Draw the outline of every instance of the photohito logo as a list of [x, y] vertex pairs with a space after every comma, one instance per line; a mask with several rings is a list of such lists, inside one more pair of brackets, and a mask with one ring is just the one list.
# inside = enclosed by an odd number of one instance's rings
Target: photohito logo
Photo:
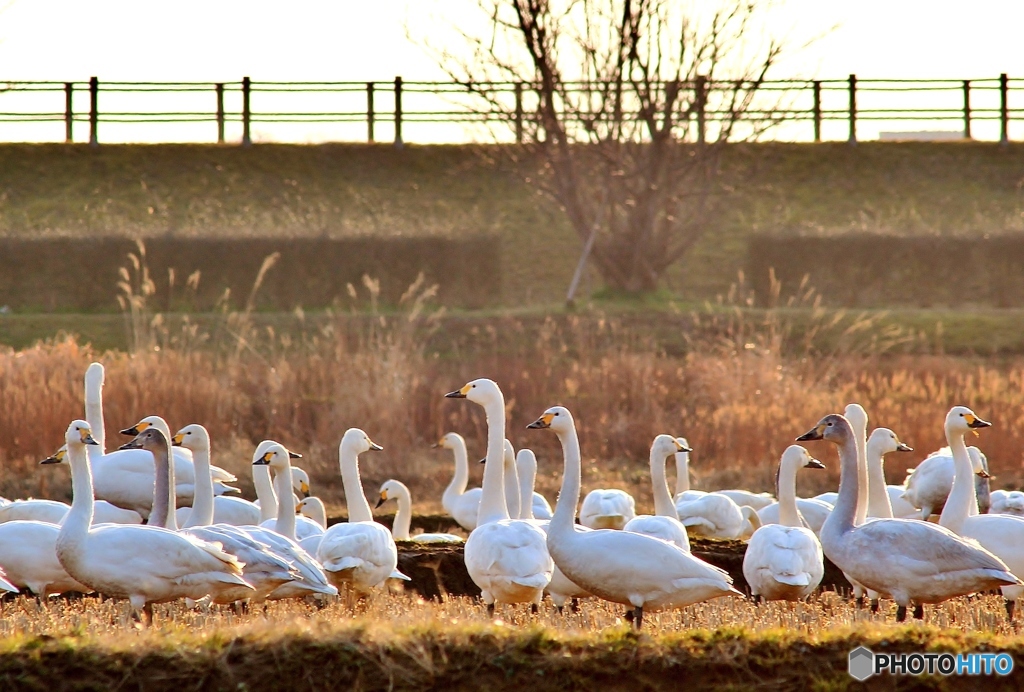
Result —
[[849, 653], [848, 672], [856, 680], [863, 681], [874, 675], [886, 672], [892, 675], [940, 674], [944, 676], [955, 675], [1008, 675], [1014, 669], [1014, 658], [1008, 653], [895, 653], [889, 654], [875, 653], [861, 645]]

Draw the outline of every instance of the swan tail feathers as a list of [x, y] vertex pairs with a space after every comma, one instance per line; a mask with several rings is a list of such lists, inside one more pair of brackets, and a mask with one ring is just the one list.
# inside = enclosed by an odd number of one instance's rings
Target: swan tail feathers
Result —
[[779, 583], [794, 586], [807, 586], [811, 584], [809, 576], [805, 573], [800, 573], [798, 574], [774, 574], [773, 579]]
[[411, 578], [400, 571], [396, 569], [389, 574], [389, 578], [398, 579], [406, 581], [411, 581]]
[[547, 572], [526, 576], [511, 577], [510, 581], [515, 584], [528, 588], [543, 589], [550, 583], [551, 573]]

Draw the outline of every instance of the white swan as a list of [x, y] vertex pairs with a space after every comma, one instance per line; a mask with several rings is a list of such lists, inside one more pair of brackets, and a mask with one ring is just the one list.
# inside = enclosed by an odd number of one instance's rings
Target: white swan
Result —
[[989, 513], [994, 514], [1003, 514], [1024, 517], [1024, 492], [1017, 490], [1010, 491], [1002, 490], [996, 490], [991, 492]]
[[[269, 465], [253, 465], [252, 470], [253, 482], [257, 497], [253, 503], [260, 511], [259, 524], [276, 518], [279, 510], [278, 501]], [[290, 494], [293, 504], [298, 504], [300, 500], [296, 493], [301, 492], [301, 483], [296, 480], [295, 466], [292, 466], [292, 490]], [[270, 445], [278, 443], [268, 440], [263, 440], [257, 447], [253, 458], [256, 459], [267, 451]], [[288, 450], [289, 459], [296, 459], [303, 458], [301, 454]]]
[[503, 394], [496, 383], [488, 379], [476, 379], [457, 390], [446, 394], [446, 398], [465, 398], [484, 407], [487, 424], [487, 463], [484, 470], [481, 500], [477, 528], [471, 533], [464, 550], [465, 563], [470, 576], [482, 592], [482, 599], [492, 614], [496, 603], [531, 603], [536, 608], [542, 599], [544, 590], [551, 580], [554, 565], [547, 549], [545, 533], [532, 522], [511, 519], [503, 492], [505, 439], [505, 408]]
[[[950, 449], [946, 447], [932, 453], [915, 468], [909, 471], [905, 483], [906, 490], [901, 497], [920, 510], [920, 519], [927, 520], [930, 515], [941, 513], [952, 486], [954, 475], [954, 462]], [[973, 467], [987, 469], [987, 460], [977, 447], [972, 446], [967, 448]], [[975, 481], [977, 487], [987, 482], [979, 475]]]
[[[326, 509], [321, 499], [315, 496], [309, 496], [302, 499], [296, 506], [297, 518], [302, 518], [313, 522], [325, 531], [327, 526]], [[311, 555], [317, 555], [324, 533], [310, 535], [298, 542], [300, 546]]]
[[563, 447], [564, 471], [562, 486], [548, 533], [548, 547], [554, 559], [567, 577], [600, 598], [632, 607], [631, 618], [635, 627], [641, 628], [644, 612], [684, 606], [731, 594], [740, 594], [731, 585], [731, 580], [727, 573], [698, 559], [673, 544], [654, 538], [630, 532], [610, 530], [578, 531], [575, 526], [576, 507], [580, 497], [581, 463], [579, 444], [572, 416], [564, 407], [557, 406], [547, 410], [530, 428], [550, 428], [556, 433]]
[[[515, 462], [520, 484], [520, 507], [519, 518], [545, 520], [549, 520], [553, 514], [549, 503], [542, 495], [534, 490], [537, 467], [536, 455], [531, 449], [523, 448], [516, 454]], [[525, 498], [533, 498], [529, 503]]]
[[339, 458], [348, 514], [348, 522], [335, 524], [325, 532], [318, 548], [318, 558], [332, 583], [339, 588], [347, 583], [357, 592], [366, 592], [384, 583], [390, 577], [409, 579], [397, 571], [397, 550], [394, 539], [386, 527], [374, 521], [370, 507], [363, 490], [359, 476], [358, 455], [367, 451], [384, 449], [371, 441], [365, 432], [357, 428], [351, 428], [345, 432], [339, 447]]
[[800, 468], [825, 468], [821, 462], [813, 458], [803, 447], [792, 445], [782, 454], [777, 483], [781, 522], [761, 527], [755, 531], [748, 544], [743, 558], [743, 573], [753, 596], [770, 600], [802, 600], [812, 593], [820, 583], [824, 572], [822, 547], [814, 533], [801, 525], [796, 502], [796, 476]]
[[210, 438], [207, 430], [202, 425], [190, 425], [183, 428], [170, 439], [174, 447], [187, 449], [192, 455], [194, 472], [194, 495], [192, 507], [181, 507], [176, 510], [176, 518], [178, 525], [186, 528], [216, 524], [228, 524], [238, 526], [258, 524], [260, 520], [260, 509], [251, 502], [241, 498], [214, 494], [211, 460]]
[[769, 493], [764, 492], [758, 493], [740, 489], [728, 489], [726, 490], [720, 490], [716, 492], [730, 498], [738, 505], [742, 508], [744, 506], [752, 508], [755, 512], [776, 502], [776, 498]]
[[692, 450], [686, 438], [680, 437], [676, 439], [683, 449], [675, 453], [676, 473], [677, 471], [675, 506], [680, 521], [695, 535], [716, 538], [735, 539], [749, 536], [762, 523], [752, 508], [744, 509], [728, 496], [718, 492], [708, 492], [690, 489], [689, 476], [689, 456]]
[[[60, 524], [71, 506], [66, 503], [52, 500], [35, 499], [17, 500], [0, 507], [0, 523], [19, 520], [38, 521]], [[121, 508], [104, 501], [97, 501], [94, 516], [94, 523], [142, 524], [142, 517], [135, 511]], [[67, 450], [61, 450], [55, 456], [63, 456]]]
[[681, 443], [673, 436], [661, 434], [655, 437], [650, 450], [650, 465], [655, 511], [654, 515], [640, 515], [627, 522], [623, 530], [650, 536], [668, 541], [687, 551], [691, 550], [686, 529], [680, 521], [674, 504], [668, 490], [666, 475], [666, 463], [668, 457], [684, 449]]
[[471, 531], [476, 528], [478, 511], [482, 492], [481, 488], [466, 489], [469, 471], [468, 466], [468, 454], [464, 438], [457, 433], [448, 432], [432, 447], [448, 449], [453, 452], [455, 464], [455, 471], [454, 476], [442, 495], [442, 506], [456, 521], [465, 531]]
[[[1024, 518], [1006, 515], [977, 513], [977, 499], [974, 479], [975, 473], [964, 442], [964, 433], [992, 425], [976, 416], [972, 410], [963, 406], [954, 406], [947, 415], [944, 427], [946, 436], [955, 464], [955, 475], [951, 490], [939, 520], [940, 525], [962, 536], [972, 539], [1004, 561], [1014, 575], [1018, 577], [1024, 576]], [[1002, 586], [1008, 617], [1012, 620], [1015, 604], [1024, 594], [1024, 586]]]
[[412, 536], [410, 534], [410, 527], [412, 515], [411, 502], [411, 495], [407, 486], [399, 481], [392, 479], [384, 482], [380, 488], [380, 497], [376, 505], [377, 509], [385, 502], [392, 499], [396, 500], [398, 507], [394, 519], [392, 530], [392, 535], [396, 541], [408, 541], [426, 544], [464, 544], [464, 538], [448, 533], [423, 533]]
[[[274, 455], [265, 453], [265, 463], [256, 463], [254, 467], [254, 479], [257, 473], [255, 469], [263, 465], [274, 470], [275, 475], [271, 494], [264, 495], [260, 507], [261, 514], [273, 504], [277, 507], [276, 517], [261, 521], [260, 526], [273, 530], [300, 544], [306, 539], [322, 536], [326, 530], [315, 521], [297, 514], [298, 499], [292, 493], [295, 485], [290, 461], [293, 457], [292, 453]], [[262, 488], [258, 486], [256, 492], [260, 492]], [[276, 463], [269, 463], [272, 458]], [[305, 488], [308, 492], [308, 483]]]
[[[228, 588], [248, 586], [242, 577], [242, 567], [236, 559], [213, 544], [157, 527], [108, 524], [92, 527], [93, 494], [90, 467], [84, 446], [96, 444], [86, 421], [73, 421], [66, 434], [68, 456], [72, 469], [73, 503], [59, 534], [56, 546], [57, 557], [70, 575], [104, 595], [128, 599], [136, 613], [141, 610], [148, 625], [152, 620], [152, 604], [188, 597], [197, 600]], [[148, 436], [159, 437], [169, 452], [169, 443], [160, 430], [152, 429]], [[168, 496], [173, 497], [174, 490], [164, 479]]]
[[580, 510], [580, 523], [587, 528], [596, 529], [611, 529], [620, 530], [631, 520], [636, 516], [634, 498], [625, 491], [618, 489], [594, 489], [587, 494]]
[[908, 605], [915, 603], [915, 617], [923, 616], [922, 604], [940, 602], [958, 596], [1008, 585], [1022, 584], [997, 557], [940, 526], [910, 519], [878, 519], [855, 527], [853, 522], [857, 507], [858, 459], [853, 429], [842, 415], [832, 414], [822, 419], [813, 429], [800, 436], [797, 441], [828, 439], [839, 447], [841, 466], [839, 500], [821, 532], [820, 539], [825, 555], [842, 570], [866, 588], [890, 597], [898, 603], [897, 621], [905, 621]]

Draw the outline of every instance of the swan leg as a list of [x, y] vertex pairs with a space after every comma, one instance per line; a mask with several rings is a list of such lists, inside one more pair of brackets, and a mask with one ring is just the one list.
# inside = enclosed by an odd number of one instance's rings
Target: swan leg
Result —
[[756, 605], [760, 605], [762, 601], [762, 598], [760, 594], [752, 594], [751, 597], [752, 602]]
[[579, 604], [579, 600], [576, 596], [571, 599], [570, 608], [572, 613], [578, 613], [580, 609]]
[[924, 614], [923, 603], [915, 605], [913, 616], [915, 619], [922, 620], [924, 619]]
[[903, 605], [899, 605], [897, 609], [896, 618], [896, 622], [903, 622], [906, 620], [907, 612], [907, 607]]
[[488, 617], [493, 617], [494, 615], [495, 609], [495, 605], [493, 602], [487, 604], [487, 611]]
[[537, 603], [532, 603], [531, 606], [531, 613], [535, 615], [539, 612], [539, 608]]
[[875, 598], [870, 600], [870, 611], [873, 613], [879, 613], [879, 598]]
[[1012, 622], [1015, 609], [1016, 601], [1007, 599], [1005, 602], [1005, 607], [1008, 621]]
[[629, 619], [631, 619], [634, 625], [635, 629], [639, 631], [641, 629], [643, 620], [643, 610], [642, 606], [636, 606], [632, 612], [633, 617]]

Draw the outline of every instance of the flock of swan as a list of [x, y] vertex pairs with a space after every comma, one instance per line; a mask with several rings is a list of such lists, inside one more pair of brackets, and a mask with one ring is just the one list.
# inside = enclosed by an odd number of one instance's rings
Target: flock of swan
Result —
[[[822, 580], [825, 555], [847, 575], [858, 597], [889, 598], [897, 604], [897, 620], [923, 616], [923, 605], [985, 590], [1001, 588], [1010, 618], [1024, 591], [1024, 494], [984, 492], [990, 513], [979, 508], [979, 479], [988, 477], [985, 456], [965, 443], [965, 434], [990, 425], [964, 406], [952, 407], [943, 424], [948, 445], [912, 471], [904, 487], [886, 486], [882, 463], [887, 453], [913, 451], [891, 430], [880, 427], [867, 436], [867, 413], [857, 403], [823, 418], [796, 441], [824, 440], [838, 446], [841, 476], [838, 492], [804, 500], [795, 495], [799, 470], [825, 467], [804, 446], [790, 445], [780, 457], [776, 496], [737, 489], [706, 493], [689, 489], [689, 444], [685, 438], [659, 433], [651, 444], [649, 461], [654, 503], [653, 515], [637, 515], [633, 497], [619, 489], [593, 489], [580, 504], [582, 460], [574, 419], [566, 407], [552, 406], [527, 428], [551, 430], [561, 442], [564, 469], [555, 509], [533, 489], [538, 460], [529, 448], [516, 452], [507, 439], [504, 395], [493, 380], [479, 378], [444, 396], [481, 405], [488, 425], [482, 487], [467, 490], [469, 471], [465, 439], [449, 432], [434, 446], [452, 450], [456, 471], [442, 498], [443, 507], [469, 535], [464, 544], [465, 565], [490, 613], [497, 604], [530, 604], [535, 612], [546, 593], [559, 610], [584, 598], [597, 598], [626, 606], [626, 617], [639, 629], [647, 612], [678, 608], [719, 597], [741, 595], [727, 573], [691, 554], [689, 535], [745, 539], [743, 573], [754, 600], [802, 600], [816, 590]], [[74, 591], [128, 600], [138, 620], [150, 624], [153, 604], [177, 600], [226, 604], [365, 593], [403, 575], [398, 569], [397, 541], [461, 543], [453, 534], [410, 534], [411, 499], [408, 487], [394, 479], [381, 485], [377, 507], [394, 499], [399, 507], [391, 530], [376, 522], [359, 477], [359, 455], [382, 449], [357, 427], [346, 430], [338, 448], [349, 521], [327, 527], [324, 504], [309, 492], [309, 477], [291, 462], [300, 456], [270, 439], [260, 443], [251, 457], [257, 503], [231, 496], [233, 475], [211, 463], [210, 435], [203, 426], [191, 423], [172, 435], [164, 419], [152, 415], [121, 432], [133, 438], [118, 450], [106, 452], [102, 405], [103, 367], [95, 362], [86, 373], [85, 419], [70, 423], [62, 447], [42, 464], [67, 464], [72, 472], [72, 505], [45, 500], [3, 501], [0, 512], [0, 591], [27, 590], [39, 597]], [[676, 495], [670, 493], [666, 475], [670, 457], [677, 467]]]

